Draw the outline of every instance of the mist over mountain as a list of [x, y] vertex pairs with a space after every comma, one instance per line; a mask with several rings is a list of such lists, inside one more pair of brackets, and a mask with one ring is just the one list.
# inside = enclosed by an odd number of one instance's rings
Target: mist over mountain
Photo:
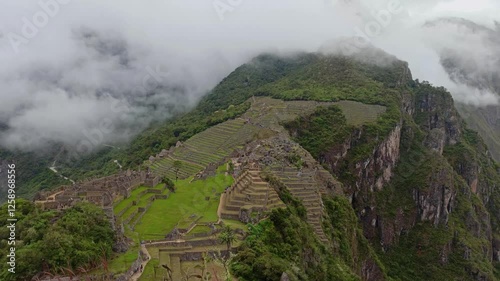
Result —
[[431, 33], [446, 34], [446, 39], [433, 40], [431, 44], [439, 55], [441, 64], [449, 76], [458, 86], [457, 94], [464, 97], [475, 97], [467, 94], [472, 92], [483, 97], [483, 99], [465, 98], [457, 107], [468, 123], [472, 128], [478, 131], [485, 140], [494, 158], [500, 162], [500, 106], [498, 102], [500, 98], [500, 25], [497, 21], [491, 27], [462, 18], [452, 17], [450, 18], [442, 18], [427, 22], [423, 28]]
[[[0, 68], [0, 123], [3, 127], [0, 136], [0, 145], [5, 148], [38, 151], [56, 143], [84, 154], [111, 145], [127, 142], [154, 122], [161, 121], [191, 108], [223, 78], [239, 65], [261, 52], [290, 53], [297, 51], [315, 51], [327, 41], [360, 36], [367, 42], [408, 62], [416, 78], [447, 87], [458, 101], [479, 106], [498, 104], [498, 98], [486, 84], [497, 80], [487, 78], [489, 73], [494, 73], [495, 63], [487, 58], [495, 55], [496, 33], [493, 10], [500, 5], [494, 1], [482, 1], [473, 5], [466, 1], [327, 1], [282, 1], [271, 2], [257, 1], [213, 2], [193, 5], [190, 1], [160, 1], [154, 0], [145, 5], [128, 1], [72, 1], [68, 3], [49, 1], [44, 5], [36, 3], [8, 3], [8, 12], [2, 11], [3, 24], [0, 28], [0, 57], [4, 63]], [[450, 37], [454, 27], [422, 25], [440, 18], [461, 16], [481, 23], [483, 27], [473, 26], [460, 38]], [[46, 23], [36, 25], [40, 12], [48, 15]], [[467, 52], [459, 61], [453, 55]], [[476, 38], [464, 43], [463, 36]], [[446, 46], [453, 46], [453, 50], [447, 51]], [[464, 71], [475, 75], [463, 75]]]
[[366, 280], [443, 280], [500, 281], [500, 161], [500, 126], [500, 48], [499, 2], [490, 0], [276, 0], [151, 1], [41, 0], [37, 2], [6, 1], [0, 13], [0, 178], [0, 227], [0, 249], [5, 259], [0, 265], [0, 280], [188, 280], [193, 277], [205, 280]]
[[[495, 21], [495, 29], [461, 18], [444, 18], [428, 22], [423, 26], [430, 33], [447, 34], [447, 42], [435, 40], [431, 43], [441, 58], [441, 64], [455, 83], [467, 86], [477, 91], [483, 92], [483, 96], [490, 96], [492, 104], [497, 103], [500, 90], [500, 25]], [[470, 102], [475, 103], [472, 99]]]

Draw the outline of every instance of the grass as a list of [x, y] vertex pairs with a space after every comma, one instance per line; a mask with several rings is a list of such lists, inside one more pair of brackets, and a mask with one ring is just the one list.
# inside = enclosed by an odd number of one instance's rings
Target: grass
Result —
[[207, 226], [203, 225], [197, 225], [188, 233], [190, 234], [194, 234], [207, 233], [211, 231], [211, 228]]
[[[213, 277], [213, 278], [209, 280], [224, 280], [223, 277], [225, 276], [225, 272], [223, 267], [222, 264], [215, 262], [211, 261], [213, 262], [208, 262], [205, 269], [205, 272], [209, 272]], [[192, 262], [186, 261], [181, 263], [182, 270], [183, 270], [185, 274], [200, 274], [201, 276], [202, 271], [200, 267], [203, 264], [200, 262]], [[214, 277], [217, 276], [217, 279]]]
[[[134, 241], [133, 245], [124, 253], [120, 254], [115, 253], [109, 262], [108, 267], [109, 272], [116, 274], [120, 274], [126, 272], [134, 261], [137, 259], [139, 250], [139, 236], [135, 233], [131, 231], [128, 227], [125, 227], [125, 235]], [[93, 274], [100, 274], [104, 273], [103, 269], [101, 268], [91, 272]]]
[[364, 104], [359, 102], [351, 101], [340, 101], [336, 103], [341, 109], [346, 118], [347, 124], [355, 126], [363, 125], [363, 124], [376, 121], [377, 117], [381, 114], [385, 112], [386, 108], [385, 106]]
[[172, 156], [176, 159], [170, 158], [162, 159], [154, 162], [151, 166], [152, 170], [157, 174], [161, 176], [166, 176], [171, 178], [175, 178], [175, 174], [172, 167], [175, 160], [182, 161], [182, 166], [177, 174], [180, 179], [186, 179], [193, 175], [204, 168], [210, 163], [217, 162], [230, 154], [237, 145], [244, 143], [245, 139], [238, 139], [234, 144], [229, 142], [227, 135], [234, 134], [243, 128], [243, 120], [235, 119], [237, 120], [230, 120], [224, 123], [217, 125], [194, 136], [186, 141], [183, 146], [175, 149]]
[[213, 177], [208, 178], [205, 180], [199, 180], [191, 182], [191, 179], [179, 180], [176, 183], [176, 192], [171, 194], [167, 200], [156, 200], [140, 221], [135, 227], [136, 231], [140, 234], [143, 239], [152, 240], [160, 238], [171, 231], [182, 222], [182, 226], [187, 226], [201, 216], [200, 222], [216, 222], [218, 219], [217, 212], [219, 201], [219, 197], [215, 193], [221, 193], [226, 187], [231, 185], [233, 180], [231, 176], [225, 176], [223, 172]]
[[[182, 165], [177, 174], [179, 179], [189, 178], [211, 163], [215, 163], [226, 157], [237, 148], [241, 148], [246, 142], [256, 138], [270, 127], [276, 130], [281, 130], [280, 122], [291, 121], [301, 114], [312, 113], [317, 108], [318, 103], [314, 101], [286, 101], [265, 97], [257, 97], [251, 107], [241, 118], [230, 120], [207, 129], [193, 136], [184, 142], [182, 146], [175, 148], [169, 158], [161, 159], [149, 164], [154, 173], [162, 177], [166, 176], [172, 179], [176, 177], [173, 167], [174, 161], [181, 161]], [[380, 115], [386, 111], [386, 106], [364, 104], [360, 102], [350, 101], [341, 101], [337, 103], [345, 115], [349, 125], [360, 125], [369, 122], [375, 122]], [[326, 101], [323, 105], [332, 105], [336, 99], [318, 99]], [[249, 118], [253, 124], [248, 124], [243, 120]]]
[[123, 254], [117, 256], [109, 263], [108, 268], [109, 266], [109, 271], [118, 274], [126, 272], [130, 267], [131, 265], [138, 257], [139, 246], [135, 245], [134, 247], [130, 247], [128, 251]]
[[139, 281], [152, 281], [163, 280], [163, 273], [166, 273], [166, 270], [161, 267], [158, 259], [154, 259], [152, 258], [148, 263], [144, 269], [143, 273], [139, 279]]
[[229, 226], [234, 229], [241, 229], [245, 231], [247, 231], [247, 224], [244, 223], [240, 221], [235, 220], [231, 220], [225, 219], [223, 221], [224, 224]]
[[114, 206], [114, 213], [117, 214], [123, 210], [133, 201], [138, 199], [137, 197], [140, 192], [144, 191], [149, 188], [147, 187], [142, 186], [137, 188], [132, 191], [130, 196], [127, 198], [123, 200]]

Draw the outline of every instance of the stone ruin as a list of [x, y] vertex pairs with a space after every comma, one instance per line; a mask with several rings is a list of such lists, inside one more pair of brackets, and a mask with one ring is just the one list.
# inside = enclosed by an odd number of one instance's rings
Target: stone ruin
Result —
[[260, 176], [260, 169], [259, 165], [255, 163], [251, 163], [248, 169], [243, 170], [235, 180], [232, 186], [228, 187], [221, 196], [220, 214], [220, 218], [239, 220], [245, 223], [255, 223], [262, 219], [271, 209], [285, 207], [285, 205], [280, 199], [275, 190], [266, 182]]
[[71, 185], [62, 186], [51, 191], [40, 191], [35, 195], [34, 202], [44, 209], [57, 210], [63, 210], [72, 206], [79, 202], [90, 202], [102, 208], [111, 224], [113, 231], [115, 231], [116, 240], [113, 249], [118, 252], [123, 252], [127, 250], [128, 246], [124, 233], [123, 224], [119, 224], [113, 211], [113, 203], [119, 198], [128, 198], [133, 190], [140, 186], [155, 187], [161, 180], [149, 171], [137, 171], [127, 170], [113, 175], [101, 178], [85, 180]]
[[102, 178], [86, 180], [77, 183], [73, 185], [62, 186], [52, 191], [40, 191], [35, 196], [35, 203], [42, 206], [43, 209], [65, 209], [79, 202], [90, 202], [104, 208], [111, 207], [117, 198], [121, 197], [125, 198], [129, 197], [132, 190], [142, 185], [150, 187], [154, 187], [160, 182], [159, 178], [148, 171], [134, 171], [128, 170], [123, 172]]
[[164, 149], [159, 153], [154, 156], [150, 156], [148, 159], [148, 160], [150, 164], [154, 163], [154, 162], [165, 158], [169, 158], [170, 156], [173, 152], [176, 147], [179, 147], [183, 145], [181, 144], [183, 143], [179, 142], [175, 145], [177, 146], [171, 146], [169, 150]]

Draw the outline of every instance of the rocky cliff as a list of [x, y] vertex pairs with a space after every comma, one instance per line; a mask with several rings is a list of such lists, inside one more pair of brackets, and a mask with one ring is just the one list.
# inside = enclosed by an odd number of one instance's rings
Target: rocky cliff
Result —
[[[500, 170], [480, 136], [468, 128], [455, 106], [454, 100], [446, 89], [413, 79], [407, 64], [388, 57], [389, 64], [381, 65], [334, 55], [316, 56], [312, 55], [306, 66], [301, 66], [258, 89], [256, 93], [283, 99], [308, 99], [325, 101], [352, 100], [368, 104], [382, 105], [387, 109], [371, 122], [351, 123], [334, 107], [319, 109], [308, 117], [298, 119], [285, 125], [293, 139], [312, 154], [311, 155], [342, 183], [348, 206], [339, 198], [323, 198], [325, 213], [324, 232], [332, 234], [325, 246], [333, 246], [333, 254], [342, 257], [339, 265], [347, 266], [362, 280], [500, 280], [499, 250], [500, 240]], [[352, 214], [354, 221], [347, 219]]]
[[[475, 133], [467, 129], [456, 109], [449, 93], [444, 88], [437, 88], [425, 83], [414, 85], [411, 104], [402, 107], [402, 119], [384, 136], [377, 136], [378, 141], [365, 156], [353, 162], [357, 157], [353, 151], [356, 147], [372, 144], [362, 138], [367, 128], [356, 129], [341, 143], [322, 153], [321, 159], [337, 177], [344, 180], [345, 190], [362, 224], [364, 234], [380, 252], [382, 259], [386, 258], [391, 265], [395, 259], [410, 255], [426, 256], [430, 259], [423, 263], [431, 266], [427, 269], [433, 281], [440, 274], [450, 277], [434, 267], [439, 264], [450, 270], [455, 270], [456, 264], [464, 265], [466, 274], [473, 280], [496, 280], [493, 262], [499, 258], [498, 202], [500, 179], [496, 163], [490, 158], [485, 145]], [[422, 241], [426, 235], [438, 235], [443, 236], [438, 240]], [[413, 262], [406, 265], [423, 270], [422, 265]], [[407, 270], [402, 270], [401, 275], [405, 277]], [[441, 250], [434, 253], [433, 246]]]
[[[452, 80], [463, 88], [463, 93], [459, 93], [462, 97], [463, 103], [457, 104], [457, 109], [471, 128], [479, 132], [487, 145], [494, 159], [500, 162], [500, 124], [499, 120], [500, 107], [498, 103], [500, 96], [500, 60], [498, 60], [500, 47], [500, 25], [496, 22], [492, 27], [461, 18], [441, 18], [424, 24], [423, 29], [430, 34], [437, 32], [447, 35], [448, 38], [430, 39], [429, 44], [434, 47], [441, 60], [441, 64]], [[448, 44], [444, 45], [438, 41], [449, 40]]]

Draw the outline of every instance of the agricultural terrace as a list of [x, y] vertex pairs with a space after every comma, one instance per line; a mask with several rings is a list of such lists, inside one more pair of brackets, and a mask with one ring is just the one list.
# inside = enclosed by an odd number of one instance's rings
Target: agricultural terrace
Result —
[[180, 146], [175, 148], [165, 157], [157, 158], [153, 161], [145, 162], [156, 175], [163, 177], [186, 179], [205, 169], [211, 163], [219, 163], [236, 149], [241, 148], [250, 141], [256, 138], [267, 137], [271, 134], [282, 131], [281, 122], [290, 121], [301, 115], [311, 114], [320, 106], [338, 105], [346, 117], [348, 124], [353, 125], [359, 125], [376, 120], [378, 116], [386, 110], [385, 106], [365, 104], [353, 101], [328, 102], [306, 101], [286, 101], [265, 97], [256, 97], [251, 99], [252, 105], [248, 111], [239, 118], [233, 119], [214, 126], [190, 138]]
[[[140, 280], [162, 280], [166, 272], [162, 265], [168, 265], [174, 272], [174, 280], [179, 280], [184, 276], [200, 272], [203, 261], [194, 262], [180, 261], [180, 255], [222, 251], [226, 247], [218, 243], [213, 227], [219, 230], [221, 221], [235, 229], [246, 229], [246, 225], [238, 221], [230, 220], [220, 220], [217, 213], [221, 193], [233, 183], [233, 178], [227, 173], [225, 164], [218, 168], [215, 175], [202, 180], [194, 180], [195, 175], [211, 164], [223, 162], [236, 149], [243, 148], [247, 143], [258, 138], [266, 138], [285, 130], [281, 124], [301, 116], [313, 113], [320, 106], [337, 105], [345, 115], [348, 125], [358, 125], [376, 121], [377, 117], [387, 109], [382, 106], [365, 104], [352, 101], [328, 102], [304, 101], [284, 101], [267, 97], [250, 98], [252, 105], [248, 111], [239, 118], [227, 121], [212, 127], [192, 137], [180, 145], [170, 149], [169, 153], [146, 163], [156, 175], [173, 179], [179, 178], [175, 182], [176, 190], [172, 193], [161, 184], [154, 188], [161, 190], [153, 193], [151, 188], [140, 187], [133, 191], [130, 197], [115, 204], [114, 211], [124, 223], [127, 235], [135, 241], [153, 241], [146, 245], [151, 258]], [[127, 252], [111, 262], [110, 267], [121, 272], [137, 255], [138, 245], [135, 245]], [[184, 234], [179, 245], [165, 245], [159, 240], [164, 240], [166, 235], [175, 229], [182, 230]], [[213, 262], [206, 265], [208, 269], [222, 274], [220, 266]], [[237, 246], [241, 242], [237, 241], [233, 246]]]
[[[220, 195], [224, 189], [232, 184], [234, 178], [224, 173], [220, 173], [205, 180], [200, 180], [192, 181], [192, 178], [182, 180], [178, 180], [175, 184], [176, 188], [175, 192], [170, 194], [169, 198], [165, 200], [155, 200], [140, 221], [135, 226], [135, 230], [143, 240], [152, 240], [163, 239], [165, 235], [175, 228], [187, 229], [194, 223], [207, 223], [211, 222], [216, 223], [218, 220], [217, 211]], [[192, 230], [200, 231], [203, 227], [196, 227]]]

